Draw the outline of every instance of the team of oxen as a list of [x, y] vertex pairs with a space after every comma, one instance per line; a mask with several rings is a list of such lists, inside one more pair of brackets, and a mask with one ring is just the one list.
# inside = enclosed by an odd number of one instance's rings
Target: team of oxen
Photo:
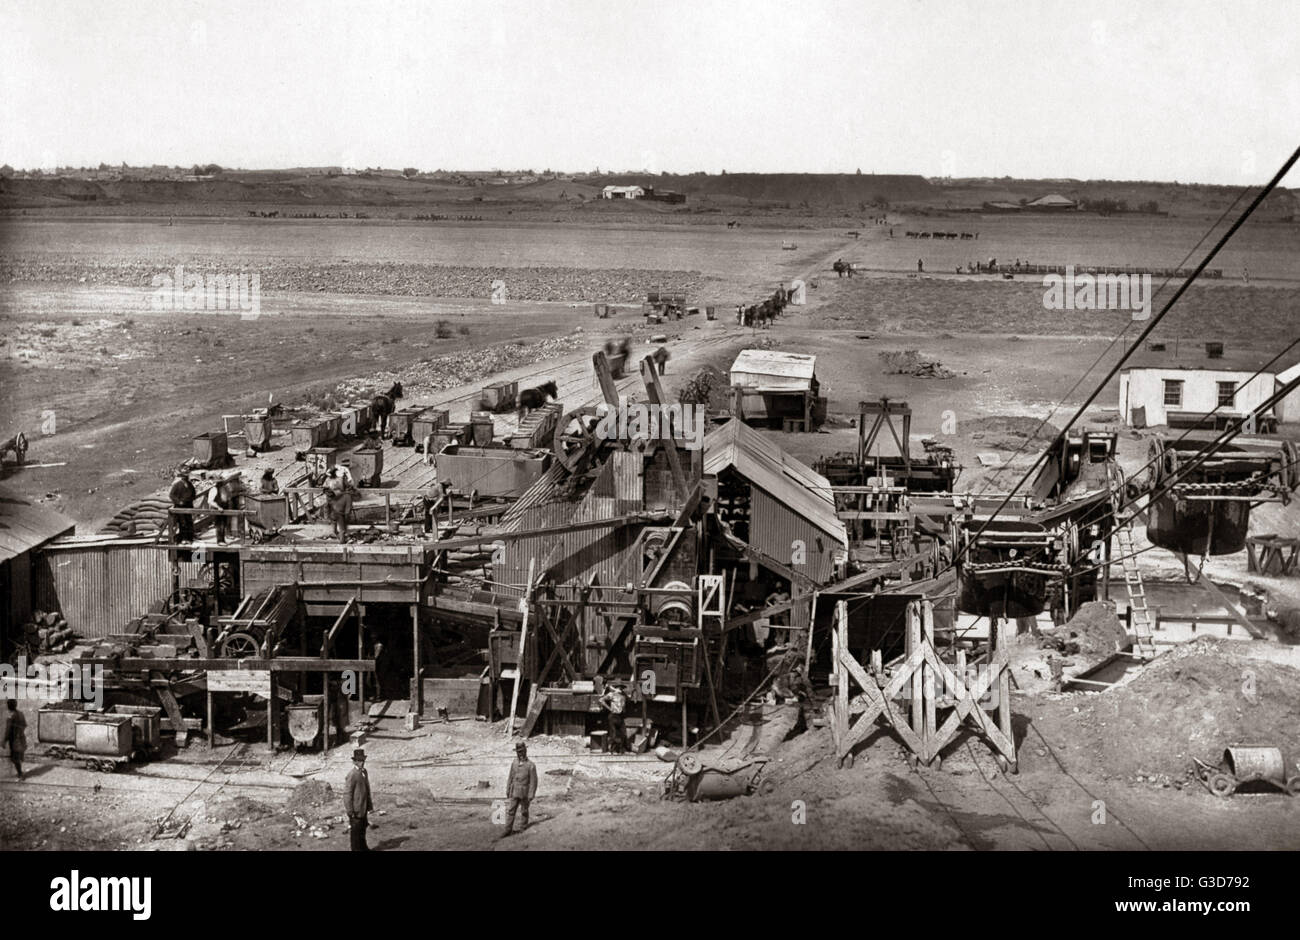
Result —
[[770, 327], [772, 321], [781, 315], [790, 301], [791, 294], [782, 283], [773, 295], [757, 304], [749, 305], [739, 305], [736, 309], [737, 323], [744, 326], [766, 329]]

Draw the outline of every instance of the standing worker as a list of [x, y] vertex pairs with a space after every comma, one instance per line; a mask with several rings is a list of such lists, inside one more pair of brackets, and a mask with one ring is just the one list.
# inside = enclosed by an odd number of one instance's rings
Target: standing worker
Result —
[[520, 832], [527, 830], [528, 824], [530, 803], [536, 792], [538, 781], [536, 765], [528, 759], [526, 745], [522, 740], [515, 744], [516, 756], [511, 765], [507, 785], [507, 796], [508, 804], [506, 813], [505, 830], [501, 838], [507, 837], [513, 834], [516, 811], [520, 810], [522, 816]]
[[274, 475], [274, 471], [270, 468], [266, 468], [263, 473], [260, 484], [260, 491], [261, 495], [277, 495], [280, 491], [279, 485]]
[[8, 714], [4, 732], [4, 742], [10, 751], [10, 760], [16, 771], [18, 780], [25, 779], [22, 767], [23, 758], [26, 750], [26, 720], [24, 714], [17, 709], [17, 700], [8, 698], [7, 703]]
[[624, 753], [626, 749], [626, 736], [624, 715], [627, 699], [618, 683], [610, 683], [600, 700], [600, 704], [607, 710], [609, 748], [612, 753]]
[[[189, 470], [182, 465], [177, 471], [168, 494], [174, 509], [193, 509], [196, 492], [190, 479]], [[178, 542], [191, 542], [195, 540], [194, 516], [187, 513], [175, 515], [176, 537]]]
[[346, 777], [344, 795], [345, 809], [350, 825], [350, 851], [369, 851], [365, 835], [368, 824], [368, 813], [373, 810], [369, 780], [365, 765], [366, 756], [363, 749], [357, 748], [353, 754], [353, 767]]
[[331, 468], [324, 485], [328, 501], [328, 510], [333, 533], [337, 535], [340, 543], [346, 543], [348, 522], [352, 506], [352, 482], [350, 473], [347, 469], [336, 466]]
[[242, 478], [237, 471], [232, 471], [232, 475], [218, 480], [207, 493], [207, 503], [209, 508], [218, 512], [214, 517], [214, 523], [218, 544], [224, 544], [229, 531], [231, 518], [224, 511], [238, 509], [242, 490]]

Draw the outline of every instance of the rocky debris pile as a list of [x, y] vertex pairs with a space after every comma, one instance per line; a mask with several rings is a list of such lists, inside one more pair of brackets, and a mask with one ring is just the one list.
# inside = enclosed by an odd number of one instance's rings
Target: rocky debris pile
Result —
[[1063, 635], [1067, 641], [1076, 644], [1079, 652], [1093, 659], [1100, 659], [1112, 654], [1127, 643], [1127, 635], [1112, 603], [1104, 600], [1084, 603], [1062, 629], [1055, 632], [1057, 636]]
[[[1294, 730], [1300, 722], [1300, 670], [1241, 654], [1235, 642], [1205, 638], [1177, 647], [1158, 658], [1130, 683], [1107, 691], [1066, 694], [1047, 702], [1033, 724], [1068, 767], [1088, 768], [1108, 778], [1177, 786], [1187, 779], [1193, 756], [1215, 763], [1227, 745], [1241, 743], [1280, 746], [1285, 754], [1295, 747]], [[1031, 734], [1021, 758], [1055, 767], [1051, 754], [1038, 756], [1036, 738]], [[1293, 763], [1298, 754], [1287, 755]]]
[[911, 375], [917, 377], [946, 379], [955, 377], [956, 373], [943, 366], [939, 361], [923, 358], [917, 350], [894, 351], [880, 351], [879, 356], [884, 363], [886, 374]]
[[286, 811], [292, 814], [310, 815], [324, 807], [336, 808], [342, 805], [340, 800], [329, 783], [315, 780], [307, 780], [296, 787], [286, 803]]
[[[438, 265], [398, 262], [356, 262], [341, 260], [320, 263], [260, 258], [227, 264], [219, 271], [213, 270], [210, 260], [177, 258], [134, 261], [88, 262], [81, 258], [11, 258], [0, 262], [0, 282], [61, 283], [132, 286], [152, 292], [154, 275], [169, 273], [179, 264], [192, 274], [226, 274], [235, 268], [259, 275], [259, 290], [402, 296], [504, 298], [508, 301], [583, 301], [613, 303], [641, 303], [649, 291], [669, 289], [677, 293], [696, 294], [706, 281], [701, 272], [634, 268], [602, 269], [539, 266], [525, 267]], [[493, 286], [495, 281], [504, 283], [504, 293]]]
[[244, 824], [266, 818], [275, 814], [275, 810], [265, 803], [240, 795], [210, 803], [205, 806], [202, 821], [220, 825], [223, 831], [240, 828]]
[[367, 397], [387, 388], [395, 381], [401, 381], [407, 398], [414, 392], [437, 392], [469, 384], [499, 372], [563, 356], [587, 347], [591, 342], [579, 333], [528, 343], [522, 341], [425, 359], [404, 369], [401, 373], [384, 372], [339, 383], [336, 394], [346, 398]]

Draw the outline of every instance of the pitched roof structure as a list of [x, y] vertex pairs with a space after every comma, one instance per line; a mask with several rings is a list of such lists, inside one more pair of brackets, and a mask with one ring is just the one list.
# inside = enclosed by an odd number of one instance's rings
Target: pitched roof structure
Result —
[[753, 484], [784, 504], [792, 511], [829, 535], [840, 545], [847, 546], [847, 534], [844, 524], [837, 516], [829, 481], [802, 462], [791, 456], [762, 434], [741, 421], [733, 419], [705, 436], [703, 472], [714, 476], [729, 468], [733, 468]]
[[71, 533], [75, 528], [75, 521], [61, 514], [39, 505], [9, 489], [0, 488], [0, 562], [8, 560], [43, 545], [59, 536]]

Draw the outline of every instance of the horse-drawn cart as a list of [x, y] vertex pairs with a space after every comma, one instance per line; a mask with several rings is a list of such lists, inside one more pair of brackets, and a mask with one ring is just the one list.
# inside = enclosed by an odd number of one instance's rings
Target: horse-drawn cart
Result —
[[8, 455], [13, 455], [18, 465], [24, 464], [29, 442], [21, 431], [14, 436], [0, 444], [0, 463]]

